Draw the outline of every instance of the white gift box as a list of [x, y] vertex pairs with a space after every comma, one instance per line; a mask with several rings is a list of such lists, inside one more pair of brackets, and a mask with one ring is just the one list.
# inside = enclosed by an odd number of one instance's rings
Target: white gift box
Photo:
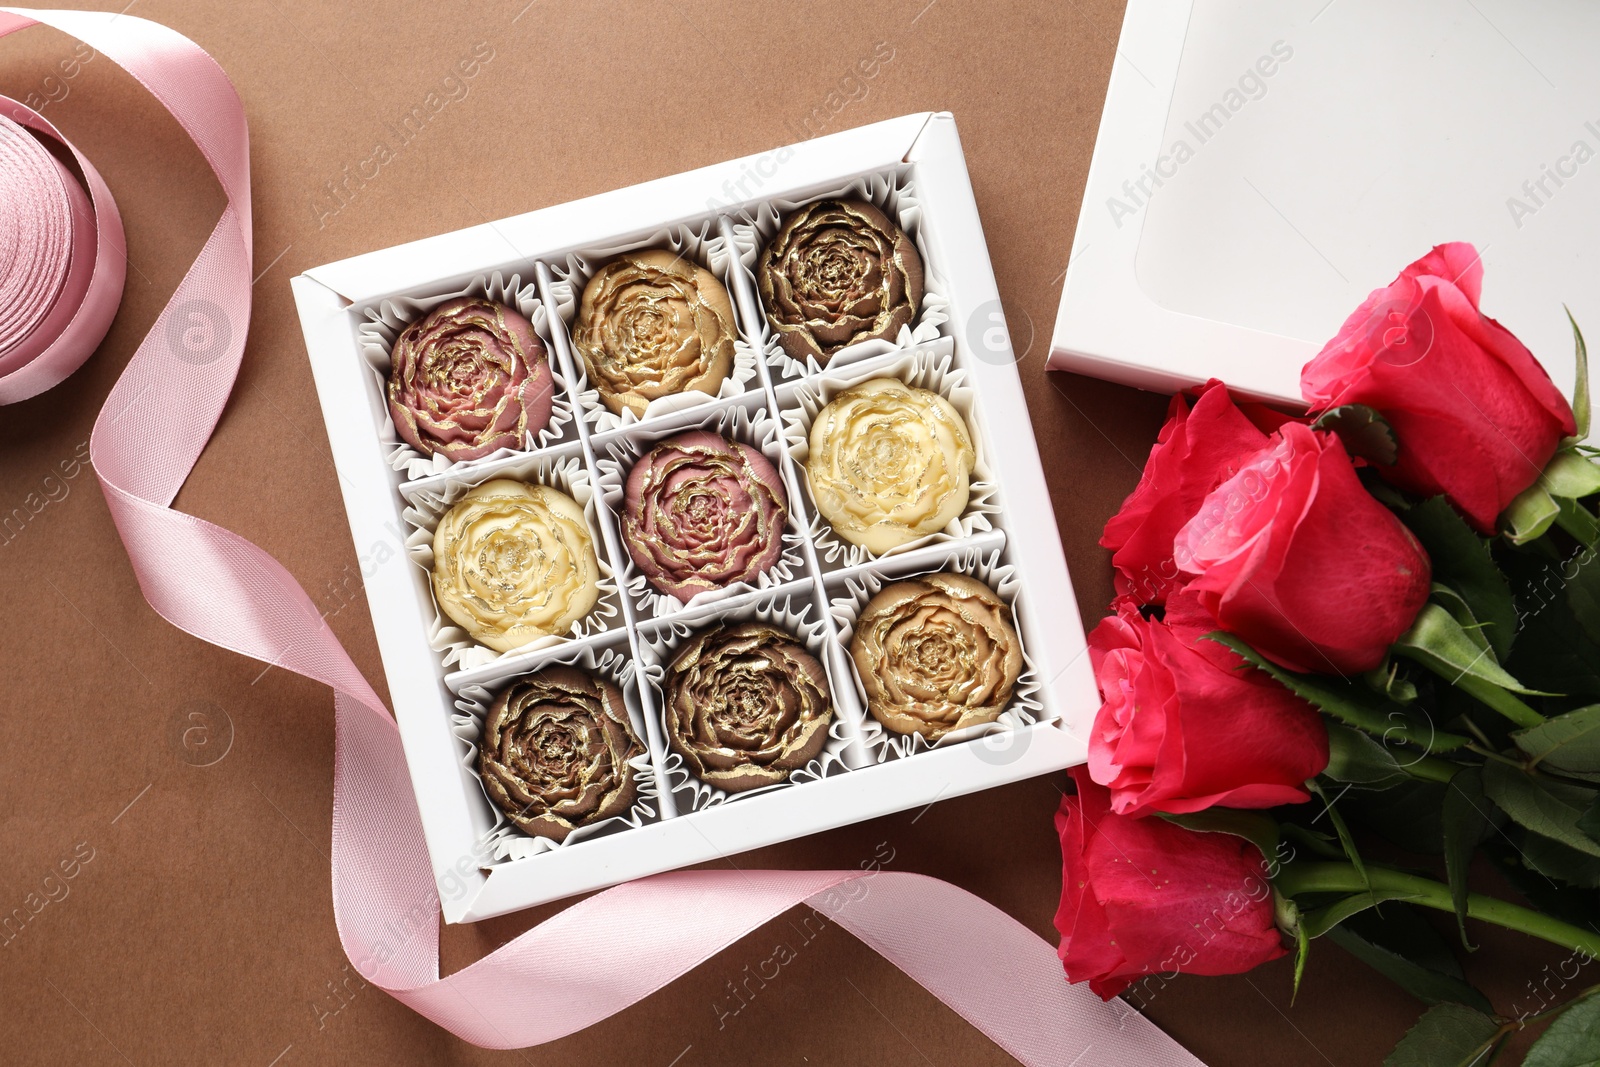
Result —
[[[292, 281], [357, 551], [369, 560], [366, 593], [447, 922], [471, 921], [1082, 763], [1097, 698], [1085, 643], [954, 120], [924, 112], [318, 267]], [[879, 559], [817, 551], [826, 523], [814, 515], [786, 433], [836, 384], [876, 372], [922, 381], [963, 400], [986, 469], [966, 520]], [[780, 463], [794, 516], [783, 570], [767, 581], [675, 607], [644, 596], [620, 542], [616, 512], [618, 463], [670, 430], [701, 425], [753, 439]], [[988, 730], [933, 746], [896, 743], [866, 714], [844, 641], [860, 593], [888, 580], [948, 568], [991, 575], [1014, 614], [1028, 659], [1027, 676], [1006, 714]], [[427, 534], [442, 504], [496, 475], [572, 486], [585, 507], [609, 585], [598, 616], [564, 636], [501, 655], [459, 639], [439, 618], [429, 583]], [[727, 798], [695, 781], [663, 744], [657, 686], [662, 658], [686, 634], [724, 618], [761, 618], [781, 624], [821, 654], [837, 715], [824, 755], [779, 786]], [[395, 462], [397, 440], [384, 403], [381, 374], [396, 328], [448, 293], [503, 292], [534, 315], [563, 390], [567, 420], [558, 431], [477, 461]], [[633, 811], [558, 844], [521, 839], [486, 797], [471, 758], [483, 707], [517, 677], [554, 663], [598, 664], [622, 684], [648, 752], [634, 765], [651, 778]], [[600, 417], [567, 333], [580, 280], [611, 252], [679, 245], [723, 280], [735, 302], [743, 378], [714, 397], [688, 393], [657, 400], [640, 419]], [[924, 258], [930, 298], [894, 342], [870, 342], [839, 354], [823, 369], [783, 357], [762, 314], [752, 267], [773, 222], [797, 205], [832, 194], [871, 199], [908, 230]]]
[[1600, 289], [1594, 285], [1593, 250], [1600, 241], [1600, 74], [1592, 59], [1600, 9], [1579, 3], [1346, 0], [1128, 0], [1053, 335], [1051, 366], [1166, 392], [1219, 377], [1240, 393], [1293, 406], [1300, 403], [1299, 372], [1366, 297], [1439, 242], [1470, 241], [1484, 260], [1483, 310], [1521, 338], [1568, 396], [1574, 380], [1573, 345], [1563, 303], [1593, 338], [1600, 329]]

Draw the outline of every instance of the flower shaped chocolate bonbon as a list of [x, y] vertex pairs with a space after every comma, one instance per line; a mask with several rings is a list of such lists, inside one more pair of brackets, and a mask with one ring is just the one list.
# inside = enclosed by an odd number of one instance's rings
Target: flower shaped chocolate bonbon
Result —
[[807, 482], [820, 513], [844, 539], [877, 555], [943, 529], [967, 509], [969, 480], [976, 458], [970, 432], [953, 405], [937, 393], [907, 385], [895, 378], [871, 380], [840, 393], [818, 413], [811, 427], [806, 472]]
[[856, 624], [850, 652], [867, 695], [869, 713], [890, 730], [903, 734], [918, 733], [932, 743], [952, 731], [996, 720], [1009, 702], [1023, 663], [1020, 642], [1010, 620], [1010, 610], [986, 584], [966, 575], [942, 573], [890, 584], [869, 600]]
[[909, 236], [872, 204], [853, 200], [823, 200], [798, 208], [787, 217], [760, 255], [756, 277], [768, 320], [787, 354], [802, 361], [809, 355], [824, 364], [841, 348], [874, 339], [895, 340], [901, 327], [913, 322], [923, 297], [923, 264]]
[[574, 326], [573, 341], [593, 385], [607, 408], [618, 415], [626, 408], [641, 416], [651, 400], [692, 390], [714, 396], [733, 367], [736, 328], [732, 305], [727, 291], [711, 272], [684, 257], [660, 249], [621, 254], [600, 268], [585, 286]]
[[733, 793], [778, 783], [822, 753], [833, 716], [825, 672], [820, 663], [791, 635], [761, 623], [723, 625], [689, 638], [666, 671], [664, 718], [669, 744], [699, 780]]
[[386, 393], [390, 413], [400, 437], [426, 455], [441, 454], [452, 460], [475, 460], [502, 448], [522, 448], [528, 434], [537, 434], [547, 426], [551, 417], [554, 381], [545, 349], [529, 321], [515, 310], [480, 297], [460, 297], [448, 301], [406, 327], [393, 344]]
[[488, 795], [515, 825], [528, 833], [561, 842], [576, 828], [628, 812], [638, 796], [637, 770], [628, 762], [644, 752], [643, 746], [630, 721], [621, 691], [613, 684], [570, 666], [553, 666], [512, 684], [495, 702], [486, 716], [476, 764]]
[[622, 522], [624, 543], [636, 566], [655, 587], [685, 602], [698, 593], [754, 580], [779, 560], [788, 512], [787, 494], [773, 465], [756, 448], [704, 431], [689, 431], [659, 443], [636, 462], [626, 481]]
[[567, 633], [597, 603], [599, 570], [592, 537], [581, 505], [557, 489], [498, 478], [468, 491], [440, 520], [434, 536], [433, 588], [441, 612], [466, 630], [473, 639], [497, 651], [508, 651], [543, 637]]

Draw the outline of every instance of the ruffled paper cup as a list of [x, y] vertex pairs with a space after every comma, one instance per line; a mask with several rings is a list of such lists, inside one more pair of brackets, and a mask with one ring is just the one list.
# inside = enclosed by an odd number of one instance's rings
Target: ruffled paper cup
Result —
[[866, 692], [848, 649], [863, 609], [878, 592], [895, 582], [938, 573], [959, 573], [985, 583], [1009, 607], [1021, 649], [1023, 665], [1005, 710], [995, 721], [955, 730], [930, 744], [921, 734], [901, 734], [889, 730], [867, 712], [862, 726], [863, 746], [881, 760], [905, 758], [927, 750], [976, 741], [1002, 754], [1017, 743], [1017, 731], [1048, 719], [1040, 694], [1043, 682], [1028, 652], [1028, 642], [1016, 604], [1022, 593], [1023, 578], [1004, 558], [1003, 549], [953, 548], [951, 554], [940, 563], [899, 568], [891, 566], [865, 566], [834, 577], [829, 610], [841, 644], [846, 651], [843, 659], [848, 668], [848, 682], [862, 708], [867, 706]]
[[[533, 283], [522, 284], [519, 275], [504, 276], [499, 272], [479, 276], [463, 288], [421, 296], [390, 298], [366, 309], [358, 328], [359, 344], [383, 419], [381, 438], [389, 464], [406, 482], [459, 469], [471, 469], [525, 452], [553, 448], [577, 442], [577, 432], [568, 379], [554, 353], [548, 313]], [[393, 346], [406, 327], [448, 301], [461, 297], [480, 297], [515, 309], [531, 322], [546, 351], [546, 356], [553, 379], [552, 412], [547, 426], [537, 432], [530, 432], [521, 449], [503, 448], [477, 460], [452, 460], [440, 453], [426, 455], [400, 437], [388, 408], [387, 389]]]
[[[707, 609], [681, 613], [640, 626], [638, 634], [642, 677], [650, 689], [650, 698], [658, 716], [664, 716], [666, 670], [687, 640], [703, 631], [725, 625], [758, 622], [792, 635], [821, 663], [827, 675], [834, 714], [822, 752], [805, 765], [792, 771], [784, 782], [737, 792], [728, 792], [697, 777], [678, 753], [665, 746], [662, 764], [680, 814], [738, 801], [848, 772], [852, 763], [879, 762], [871, 753], [864, 760], [849, 751], [861, 738], [861, 704], [829, 652], [831, 630], [816, 605], [814, 586], [806, 581], [722, 602]], [[660, 732], [664, 739], [668, 735], [663, 722]]]
[[[730, 274], [736, 262], [714, 219], [693, 224], [666, 227], [645, 238], [568, 253], [563, 259], [550, 262], [551, 280], [547, 291], [565, 333], [579, 408], [592, 433], [602, 433], [652, 420], [720, 400], [728, 400], [748, 394], [762, 395], [763, 385], [757, 370], [761, 346], [741, 313]], [[711, 271], [728, 291], [733, 307], [736, 331], [732, 369], [714, 395], [693, 389], [655, 399], [647, 405], [642, 416], [625, 407], [619, 414], [607, 408], [588, 378], [584, 364], [571, 338], [583, 291], [596, 271], [621, 253], [654, 249], [669, 251]]]
[[[525, 661], [532, 663], [545, 650], [570, 640], [585, 639], [624, 625], [620, 594], [598, 516], [598, 501], [587, 469], [579, 455], [526, 454], [480, 463], [404, 489], [407, 505], [402, 514], [408, 529], [405, 543], [408, 559], [427, 573], [429, 596], [435, 613], [427, 625], [429, 643], [446, 670], [467, 671], [502, 662]], [[600, 595], [594, 607], [565, 634], [544, 637], [505, 652], [497, 652], [479, 643], [440, 611], [432, 586], [434, 534], [443, 515], [472, 488], [500, 477], [545, 486], [566, 494], [582, 507], [598, 563]]]
[[702, 591], [686, 601], [655, 587], [635, 563], [625, 544], [621, 545], [619, 579], [640, 618], [662, 618], [690, 608], [698, 608], [750, 592], [787, 584], [805, 576], [805, 533], [793, 505], [798, 491], [784, 459], [784, 449], [777, 423], [760, 397], [750, 397], [716, 405], [705, 414], [696, 409], [642, 428], [595, 439], [595, 481], [602, 499], [612, 513], [620, 541], [625, 541], [623, 517], [626, 482], [636, 463], [657, 444], [687, 431], [701, 430], [756, 448], [778, 472], [789, 500], [788, 519], [781, 539], [782, 549], [778, 560], [752, 582], [736, 582], [720, 589]]
[[[861, 176], [844, 185], [802, 200], [770, 199], [743, 210], [735, 217], [731, 236], [739, 268], [760, 313], [756, 325], [757, 342], [772, 382], [781, 384], [842, 369], [854, 363], [950, 336], [950, 308], [945, 280], [933, 270], [921, 227], [922, 209], [914, 181], [902, 170]], [[812, 202], [829, 199], [859, 200], [870, 203], [899, 225], [914, 243], [923, 266], [923, 297], [915, 318], [900, 329], [894, 340], [870, 340], [841, 349], [824, 366], [811, 355], [800, 361], [783, 349], [767, 319], [754, 272], [761, 251], [775, 236], [789, 213]]]
[[[805, 508], [810, 518], [810, 536], [820, 562], [837, 568], [857, 566], [872, 559], [887, 559], [935, 543], [965, 539], [991, 529], [1000, 521], [1001, 505], [998, 486], [992, 479], [975, 392], [967, 382], [967, 372], [955, 368], [952, 342], [942, 338], [909, 351], [862, 361], [843, 369], [831, 369], [814, 378], [787, 387], [779, 396], [785, 446], [796, 468], [796, 476], [806, 494]], [[965, 510], [942, 529], [900, 545], [878, 556], [842, 538], [819, 512], [804, 475], [810, 455], [810, 432], [819, 412], [840, 393], [878, 377], [898, 379], [908, 385], [933, 392], [950, 402], [967, 426], [975, 452], [975, 462], [969, 478], [969, 496]]]
[[637, 667], [624, 642], [613, 647], [573, 646], [540, 664], [539, 671], [554, 666], [571, 666], [615, 684], [622, 692], [629, 719], [645, 751], [627, 762], [636, 772], [637, 799], [627, 813], [574, 828], [562, 842], [529, 834], [513, 824], [487, 794], [477, 767], [478, 753], [486, 716], [499, 695], [522, 678], [537, 672], [524, 672], [493, 685], [467, 685], [456, 696], [450, 729], [461, 745], [461, 763], [481, 791], [484, 816], [489, 822], [478, 853], [486, 868], [523, 860], [554, 850], [574, 847], [588, 840], [645, 825], [660, 819], [659, 787], [638, 690]]

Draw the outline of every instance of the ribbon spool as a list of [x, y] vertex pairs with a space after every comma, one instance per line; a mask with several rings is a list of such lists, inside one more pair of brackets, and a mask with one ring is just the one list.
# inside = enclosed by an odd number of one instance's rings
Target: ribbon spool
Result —
[[110, 191], [92, 165], [40, 114], [13, 100], [0, 96], [0, 405], [26, 399], [53, 387], [77, 369], [99, 345], [111, 325], [123, 291], [126, 269], [123, 227]]

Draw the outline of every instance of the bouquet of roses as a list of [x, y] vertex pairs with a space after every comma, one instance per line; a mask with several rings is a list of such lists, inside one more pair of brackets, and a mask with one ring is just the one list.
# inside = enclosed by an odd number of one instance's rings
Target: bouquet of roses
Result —
[[[1069, 979], [1143, 1002], [1178, 973], [1235, 974], [1295, 950], [1297, 985], [1313, 939], [1327, 935], [1431, 1005], [1387, 1062], [1486, 1065], [1520, 1027], [1554, 1018], [1527, 1055], [1527, 1065], [1600, 1063], [1600, 983], [1503, 1018], [1463, 977], [1456, 957], [1417, 908], [1454, 913], [1460, 942], [1470, 951], [1468, 917], [1514, 929], [1570, 949], [1573, 974], [1600, 954], [1600, 523], [1594, 511], [1600, 468], [1589, 447], [1586, 356], [1577, 326], [1578, 390], [1570, 406], [1524, 344], [1478, 309], [1482, 267], [1470, 244], [1438, 246], [1368, 298], [1303, 372], [1304, 418], [1237, 401], [1213, 381], [1191, 403], [1177, 396], [1138, 486], [1105, 528], [1119, 595], [1088, 641], [1103, 702], [1057, 823], [1065, 860], [1060, 953]], [[1477, 855], [1499, 869], [1526, 903], [1479, 893], [1468, 879]], [[1375, 861], [1351, 830], [1366, 823], [1389, 839], [1382, 849], [1418, 865]]]

